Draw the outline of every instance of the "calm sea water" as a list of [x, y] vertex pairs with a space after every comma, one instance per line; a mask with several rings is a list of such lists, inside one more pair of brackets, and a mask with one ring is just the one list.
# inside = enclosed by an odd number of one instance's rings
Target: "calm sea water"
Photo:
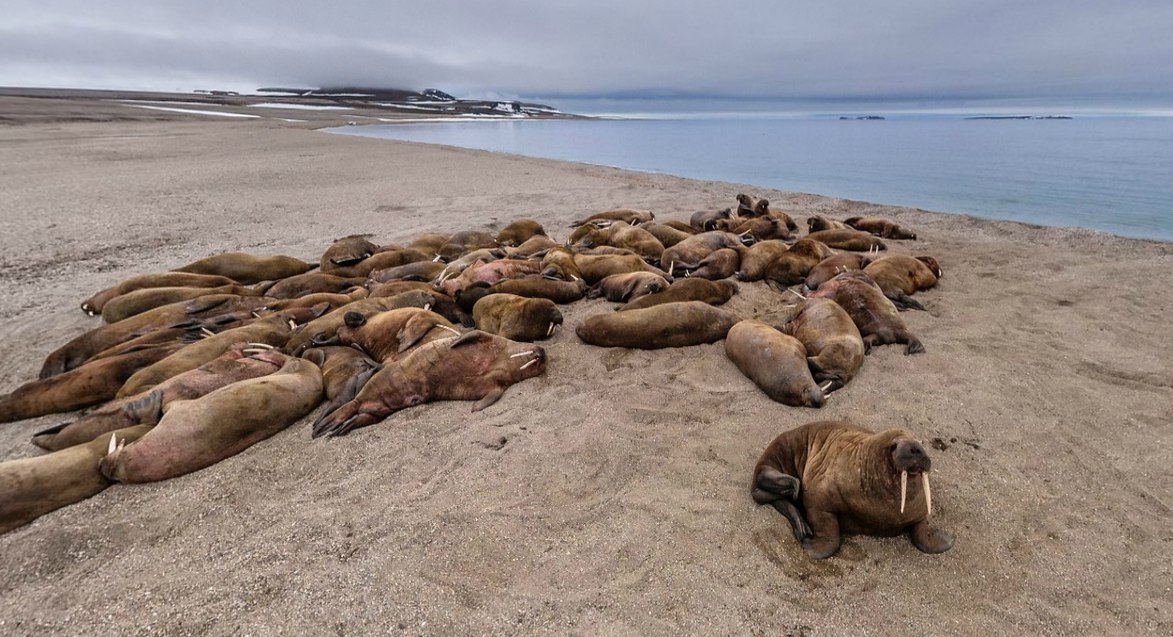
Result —
[[1126, 236], [1173, 241], [1173, 118], [1141, 117], [1055, 120], [888, 119], [881, 122], [775, 118], [642, 119], [638, 120], [447, 122], [337, 128], [331, 132], [448, 145], [665, 173], [692, 178], [738, 182], [773, 188], [1048, 225], [1092, 228]]

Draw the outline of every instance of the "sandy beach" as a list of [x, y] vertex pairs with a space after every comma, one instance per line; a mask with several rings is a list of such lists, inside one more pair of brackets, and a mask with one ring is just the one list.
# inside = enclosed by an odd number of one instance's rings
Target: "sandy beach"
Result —
[[[548, 372], [510, 388], [499, 403], [475, 415], [466, 401], [415, 407], [344, 438], [310, 441], [308, 419], [212, 468], [153, 485], [117, 486], [0, 537], [0, 633], [7, 635], [1116, 635], [1173, 635], [1173, 339], [1173, 244], [1124, 239], [1080, 229], [1047, 228], [713, 182], [449, 148], [334, 135], [272, 118], [216, 122], [143, 110], [140, 121], [43, 121], [0, 127], [0, 393], [35, 378], [47, 353], [100, 322], [78, 310], [85, 297], [131, 275], [168, 269], [214, 253], [235, 250], [316, 259], [334, 238], [371, 232], [379, 243], [403, 242], [420, 233], [501, 227], [515, 218], [533, 217], [561, 241], [571, 220], [616, 206], [651, 209], [659, 219], [685, 219], [697, 209], [731, 206], [738, 191], [763, 196], [795, 217], [878, 214], [915, 230], [921, 241], [889, 243], [894, 253], [934, 255], [945, 270], [940, 286], [917, 296], [929, 311], [903, 314], [928, 353], [908, 357], [896, 345], [875, 349], [856, 378], [821, 410], [784, 407], [766, 398], [726, 357], [721, 344], [653, 351], [596, 348], [577, 340], [573, 327], [613, 305], [597, 299], [566, 306], [566, 326], [547, 344]], [[775, 510], [754, 506], [748, 488], [754, 463], [770, 439], [794, 425], [841, 418], [875, 429], [907, 427], [931, 447], [935, 522], [957, 535], [956, 548], [938, 557], [921, 554], [904, 538], [850, 537], [836, 557], [817, 563], [804, 554]], [[30, 435], [70, 417], [60, 414], [0, 426], [0, 460], [38, 455]], [[745, 318], [778, 319], [789, 299], [753, 282], [725, 307]]]

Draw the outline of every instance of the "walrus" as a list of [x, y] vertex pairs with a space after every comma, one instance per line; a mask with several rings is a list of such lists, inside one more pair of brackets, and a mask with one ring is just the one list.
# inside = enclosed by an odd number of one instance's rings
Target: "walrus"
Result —
[[751, 246], [737, 248], [740, 256], [738, 269], [733, 275], [739, 280], [748, 282], [761, 280], [764, 276], [767, 268], [783, 254], [789, 251], [790, 245], [780, 240], [767, 240], [755, 243]]
[[587, 298], [597, 298], [602, 297], [609, 301], [625, 303], [643, 296], [665, 290], [669, 287], [669, 282], [662, 276], [649, 272], [633, 272], [611, 275], [599, 281], [587, 294]]
[[285, 256], [259, 256], [238, 252], [227, 252], [198, 260], [172, 270], [178, 272], [223, 276], [241, 284], [253, 284], [265, 281], [282, 279], [304, 273], [317, 266], [293, 257]]
[[326, 402], [324, 413], [330, 413], [354, 398], [374, 373], [382, 369], [382, 365], [372, 360], [362, 352], [352, 347], [336, 346], [324, 346], [306, 350], [301, 357], [312, 362], [319, 367], [322, 373]]
[[671, 247], [664, 250], [660, 260], [660, 266], [666, 272], [673, 274], [678, 270], [682, 272], [697, 268], [702, 260], [714, 251], [724, 248], [737, 249], [745, 245], [752, 244], [752, 239], [747, 243], [743, 242], [742, 238], [729, 232], [719, 231], [711, 231], [697, 234]]
[[260, 292], [252, 287], [234, 284], [215, 287], [159, 287], [139, 289], [113, 298], [104, 304], [101, 315], [106, 324], [114, 323], [164, 305], [193, 299], [214, 294], [230, 294], [242, 296], [261, 296]]
[[[594, 285], [611, 275], [633, 272], [649, 272], [668, 279], [667, 273], [649, 264], [637, 255], [604, 255], [574, 254], [573, 261], [580, 278], [584, 280], [589, 284]], [[544, 267], [541, 273], [545, 274]]]
[[307, 273], [286, 278], [276, 282], [263, 292], [266, 297], [277, 299], [292, 299], [316, 293], [345, 293], [356, 287], [362, 287], [366, 282], [366, 278], [356, 277], [345, 277], [319, 271]]
[[788, 520], [795, 538], [813, 559], [825, 559], [835, 554], [840, 546], [842, 534], [864, 534], [878, 536], [894, 536], [907, 532], [914, 546], [922, 552], [933, 554], [948, 551], [955, 544], [952, 535], [928, 524], [932, 509], [928, 474], [932, 466], [927, 451], [906, 430], [894, 429], [876, 433], [847, 422], [824, 421], [806, 424], [780, 434], [766, 448], [754, 469], [751, 496], [758, 505], [770, 504]]
[[405, 265], [410, 263], [429, 262], [433, 259], [432, 255], [414, 248], [396, 248], [392, 249], [382, 249], [360, 262], [350, 266], [334, 268], [332, 273], [338, 276], [350, 278], [365, 278], [375, 271]]
[[642, 309], [668, 303], [691, 301], [698, 301], [713, 305], [721, 305], [731, 299], [738, 291], [738, 286], [735, 282], [727, 280], [712, 281], [701, 278], [681, 278], [673, 281], [666, 290], [635, 299], [618, 308], [617, 311], [626, 311]]
[[770, 203], [767, 199], [763, 198], [754, 203], [754, 213], [759, 216], [777, 219], [784, 225], [788, 231], [792, 233], [797, 231], [798, 227], [796, 223], [791, 216], [782, 211], [770, 208]]
[[546, 236], [546, 232], [541, 224], [535, 220], [531, 219], [520, 219], [512, 222], [500, 231], [498, 233], [495, 238], [498, 245], [503, 246], [514, 247], [519, 246], [534, 236]]
[[824, 282], [843, 272], [861, 270], [870, 262], [870, 258], [865, 255], [851, 252], [841, 252], [827, 257], [820, 261], [809, 271], [804, 282], [806, 287], [811, 290], [815, 290]]
[[736, 211], [737, 216], [742, 217], [752, 217], [757, 215], [754, 209], [755, 203], [753, 197], [745, 194], [738, 194], [735, 198], [738, 203]]
[[321, 256], [319, 266], [321, 272], [328, 274], [336, 274], [335, 270], [346, 268], [362, 262], [379, 250], [379, 246], [369, 240], [370, 234], [355, 234], [335, 240], [325, 251]]
[[695, 212], [690, 216], [689, 225], [699, 232], [708, 232], [718, 230], [719, 221], [733, 219], [735, 215], [732, 208], [726, 208], [717, 210], [703, 210]]
[[756, 241], [773, 240], [792, 240], [793, 238], [784, 221], [774, 217], [756, 217], [747, 219], [741, 219], [739, 223], [731, 224], [729, 231], [740, 236], [749, 235], [753, 236]]
[[239, 342], [234, 344], [218, 357], [194, 369], [181, 373], [154, 386], [155, 392], [146, 391], [109, 402], [77, 419], [36, 433], [31, 441], [39, 447], [52, 451], [87, 442], [108, 432], [158, 420], [143, 418], [144, 410], [165, 410], [172, 401], [196, 398], [231, 383], [276, 372], [283, 365], [285, 357], [267, 345]]
[[505, 253], [508, 258], [539, 258], [547, 251], [560, 245], [557, 242], [545, 235], [535, 235], [519, 245], [515, 247], [508, 247], [504, 249]]
[[401, 280], [412, 281], [433, 281], [446, 268], [446, 264], [433, 261], [421, 261], [372, 271], [367, 279], [368, 283], [382, 283]]
[[541, 298], [548, 299], [558, 304], [565, 304], [577, 301], [584, 297], [588, 288], [587, 283], [581, 279], [570, 281], [551, 279], [535, 275], [529, 275], [519, 278], [509, 279], [497, 282], [489, 287], [489, 293], [502, 293], [513, 294], [529, 298]]
[[660, 223], [648, 222], [639, 226], [657, 239], [664, 248], [670, 247], [692, 236], [695, 232], [686, 232], [665, 224]]
[[134, 276], [95, 294], [81, 304], [81, 309], [92, 317], [102, 313], [106, 304], [112, 299], [137, 290], [164, 287], [212, 288], [237, 285], [238, 281], [222, 276], [186, 273], [182, 272], [164, 272]]
[[454, 259], [471, 250], [486, 248], [497, 248], [496, 236], [481, 230], [467, 230], [458, 232], [450, 236], [448, 242], [437, 251], [437, 255], [446, 260]]
[[436, 400], [477, 400], [472, 412], [483, 410], [498, 401], [510, 385], [541, 374], [545, 371], [546, 355], [543, 348], [527, 343], [518, 343], [477, 329], [454, 337], [433, 341], [419, 347], [403, 358], [389, 364], [372, 376], [355, 398], [332, 412], [321, 416], [313, 425], [312, 438], [344, 435], [354, 429], [374, 424], [401, 409]]
[[699, 301], [688, 301], [661, 304], [641, 309], [592, 315], [579, 325], [576, 332], [580, 339], [589, 344], [604, 347], [622, 347], [638, 349], [654, 349], [712, 343], [724, 338], [731, 327], [741, 319], [730, 312]]
[[632, 225], [654, 220], [655, 216], [652, 212], [645, 210], [626, 208], [617, 208], [590, 215], [580, 220], [573, 221], [570, 225], [571, 228], [577, 228], [585, 224], [597, 221], [622, 221]]
[[197, 471], [236, 454], [284, 429], [309, 413], [321, 402], [323, 394], [322, 376], [318, 367], [311, 362], [297, 358], [288, 358], [280, 370], [268, 375], [234, 383], [193, 400], [173, 402], [154, 427], [131, 445], [120, 439], [115, 449], [100, 461], [99, 470], [109, 479], [125, 483], [140, 483], [164, 480]]
[[895, 306], [865, 272], [847, 272], [839, 275], [821, 285], [818, 290], [810, 294], [808, 298], [829, 298], [838, 303], [850, 316], [862, 335], [866, 353], [875, 345], [894, 343], [906, 344], [905, 355], [924, 353], [924, 346], [908, 329]]
[[889, 299], [899, 308], [925, 309], [920, 303], [910, 296], [918, 291], [929, 289], [935, 286], [942, 273], [938, 262], [933, 257], [925, 256], [913, 257], [902, 255], [890, 255], [871, 262], [862, 270], [871, 277]]
[[567, 281], [583, 280], [583, 276], [576, 263], [574, 253], [567, 247], [559, 247], [547, 251], [542, 257], [540, 264], [540, 272], [543, 277]]
[[329, 338], [313, 341], [314, 345], [341, 345], [358, 347], [377, 362], [385, 363], [394, 359], [414, 347], [451, 334], [460, 333], [453, 324], [438, 314], [421, 308], [408, 307], [382, 312], [369, 312], [347, 311], [343, 317], [343, 325]]
[[844, 224], [857, 230], [865, 232], [884, 238], [902, 240], [917, 240], [916, 234], [903, 228], [894, 222], [880, 218], [852, 217], [845, 220]]
[[433, 284], [428, 282], [418, 281], [398, 280], [400, 281], [391, 281], [371, 285], [368, 298], [377, 298], [392, 297], [406, 292], [418, 290], [429, 292], [433, 290]]
[[688, 277], [702, 278], [712, 280], [719, 280], [732, 277], [739, 268], [740, 257], [737, 251], [729, 248], [722, 248], [711, 253], [699, 262], [696, 268], [688, 273]]
[[72, 370], [97, 353], [131, 339], [149, 330], [242, 310], [256, 310], [266, 305], [267, 301], [264, 297], [245, 297], [229, 294], [215, 294], [158, 307], [109, 325], [105, 325], [85, 332], [49, 354], [43, 364], [39, 377], [43, 379]]
[[306, 323], [294, 332], [282, 348], [284, 352], [298, 357], [316, 341], [323, 343], [335, 335], [338, 329], [344, 325], [344, 317], [347, 312], [355, 311], [368, 315], [403, 308], [414, 308], [431, 309], [435, 302], [435, 298], [430, 292], [422, 290], [413, 290], [389, 297], [381, 297], [362, 299], [335, 309]]
[[827, 230], [848, 230], [853, 228], [840, 221], [831, 219], [818, 215], [813, 215], [807, 219], [808, 228], [808, 232], [812, 233]]
[[489, 295], [477, 301], [473, 308], [473, 318], [477, 329], [516, 341], [530, 342], [551, 337], [555, 331], [563, 322], [563, 317], [553, 301], [537, 298], [527, 298], [511, 294], [499, 293]]
[[766, 268], [762, 278], [767, 281], [771, 287], [780, 291], [787, 286], [803, 283], [811, 270], [824, 259], [831, 255], [832, 251], [827, 245], [807, 237], [795, 242], [786, 253], [778, 255]]
[[822, 407], [825, 401], [824, 392], [815, 382], [808, 367], [806, 349], [798, 340], [764, 323], [754, 320], [745, 320], [739, 322], [730, 329], [725, 340], [725, 351], [728, 358], [772, 400], [791, 406]]
[[857, 327], [845, 310], [834, 301], [823, 298], [810, 298], [800, 304], [797, 314], [781, 328], [782, 332], [794, 337], [803, 344], [807, 354], [807, 362], [815, 381], [822, 384], [824, 393], [833, 391], [847, 384], [863, 364], [865, 353], [864, 343]]
[[629, 250], [649, 262], [654, 263], [659, 260], [664, 250], [664, 246], [653, 234], [642, 228], [629, 225], [625, 223], [618, 222], [606, 228], [600, 229], [593, 229], [580, 239], [573, 243], [577, 246], [591, 248], [599, 246], [609, 246]]
[[269, 315], [241, 326], [215, 333], [203, 332], [203, 338], [185, 346], [172, 354], [134, 373], [117, 392], [115, 398], [126, 398], [143, 392], [171, 378], [200, 366], [219, 357], [235, 343], [240, 342], [258, 343], [278, 348], [286, 344], [296, 326], [304, 324], [318, 316], [318, 308], [298, 308]]
[[82, 501], [99, 493], [113, 483], [99, 472], [99, 462], [109, 450], [112, 438], [130, 442], [137, 440], [149, 430], [151, 426], [135, 426], [45, 455], [0, 462], [0, 534], [22, 526], [51, 511]]
[[819, 241], [834, 249], [868, 252], [886, 250], [887, 246], [877, 238], [867, 233], [854, 230], [825, 230], [810, 233], [804, 238]]
[[178, 340], [172, 343], [147, 346], [137, 350], [101, 359], [54, 376], [25, 383], [10, 393], [0, 397], [0, 423], [9, 422], [88, 407], [112, 399], [125, 381], [138, 370], [165, 357], [183, 347], [185, 343]]
[[447, 260], [445, 269], [441, 273], [440, 278], [441, 280], [456, 276], [463, 272], [468, 267], [479, 261], [487, 262], [506, 258], [507, 254], [506, 250], [499, 248], [480, 248], [465, 253], [457, 258]]
[[433, 233], [427, 233], [414, 238], [406, 247], [418, 250], [427, 254], [436, 256], [441, 247], [449, 243], [449, 235]]
[[475, 282], [483, 281], [491, 284], [509, 278], [515, 278], [529, 274], [535, 274], [541, 271], [541, 262], [536, 261], [512, 259], [501, 259], [489, 262], [479, 261], [467, 268], [457, 276], [441, 280], [432, 287], [453, 297], [456, 291], [465, 289]]

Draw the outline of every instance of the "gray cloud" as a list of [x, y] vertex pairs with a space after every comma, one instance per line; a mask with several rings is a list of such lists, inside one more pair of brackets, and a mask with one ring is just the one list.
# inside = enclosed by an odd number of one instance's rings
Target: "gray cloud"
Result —
[[212, 87], [251, 88], [272, 85], [316, 86], [349, 84], [411, 88], [438, 87], [463, 95], [560, 96], [706, 95], [768, 99], [881, 100], [1021, 98], [1166, 98], [1172, 96], [1173, 4], [1165, 0], [1014, 0], [919, 0], [796, 2], [791, 0], [714, 2], [605, 0], [553, 2], [511, 0], [483, 3], [449, 0], [410, 2], [361, 0], [341, 3], [260, 0], [251, 2], [67, 2], [10, 0], [0, 31], [0, 85], [183, 89]]

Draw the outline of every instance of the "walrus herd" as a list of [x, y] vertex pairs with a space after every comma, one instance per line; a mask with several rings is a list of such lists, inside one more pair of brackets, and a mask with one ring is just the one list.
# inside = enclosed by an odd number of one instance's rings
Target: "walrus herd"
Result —
[[[80, 304], [83, 311], [105, 322], [48, 353], [39, 377], [0, 397], [0, 423], [93, 407], [75, 419], [35, 434], [32, 442], [49, 454], [0, 463], [0, 533], [95, 494], [113, 484], [159, 481], [206, 468], [292, 425], [326, 403], [309, 428], [312, 438], [341, 436], [393, 416], [397, 411], [436, 400], [470, 400], [476, 413], [501, 399], [509, 386], [545, 373], [548, 353], [534, 342], [552, 337], [565, 321], [559, 306], [590, 298], [621, 305], [590, 315], [573, 327], [578, 339], [590, 346], [653, 349], [722, 342], [728, 359], [771, 400], [795, 407], [818, 408], [856, 376], [873, 346], [902, 343], [908, 355], [926, 351], [899, 313], [924, 307], [912, 295], [935, 286], [943, 273], [936, 257], [882, 256], [887, 240], [912, 241], [917, 235], [887, 219], [810, 217], [806, 237], [798, 237], [798, 223], [767, 201], [741, 194], [735, 207], [695, 212], [685, 220], [659, 220], [648, 210], [618, 208], [583, 217], [560, 244], [534, 219], [517, 219], [495, 234], [484, 230], [422, 235], [405, 244], [379, 245], [362, 233], [334, 240], [315, 261], [232, 252], [215, 255], [167, 271], [134, 276], [92, 295]], [[907, 534], [922, 552], [945, 552], [953, 537], [930, 526], [929, 460], [924, 448], [902, 429], [875, 433], [849, 423], [821, 422], [786, 431], [770, 443], [753, 473], [751, 496], [781, 512], [807, 554], [820, 559], [836, 553], [842, 533]], [[789, 320], [776, 325], [720, 307], [738, 293], [739, 282], [772, 287]]]

